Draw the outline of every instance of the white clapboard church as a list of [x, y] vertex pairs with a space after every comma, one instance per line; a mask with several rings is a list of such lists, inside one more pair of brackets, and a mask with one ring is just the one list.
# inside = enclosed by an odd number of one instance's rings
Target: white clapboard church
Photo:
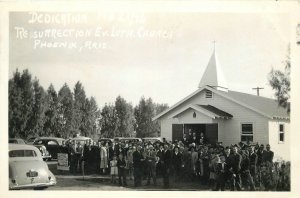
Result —
[[198, 136], [203, 131], [208, 143], [222, 142], [224, 146], [235, 144], [242, 142], [250, 141], [261, 144], [270, 144], [276, 156], [288, 160], [290, 159], [290, 146], [289, 137], [290, 119], [286, 109], [279, 107], [276, 100], [254, 95], [239, 92], [230, 90], [224, 77], [217, 59], [216, 51], [214, 50], [200, 82], [197, 90], [168, 109], [153, 118], [153, 120], [159, 120], [161, 129], [161, 137], [165, 137], [168, 140], [182, 140], [183, 134], [191, 130]]

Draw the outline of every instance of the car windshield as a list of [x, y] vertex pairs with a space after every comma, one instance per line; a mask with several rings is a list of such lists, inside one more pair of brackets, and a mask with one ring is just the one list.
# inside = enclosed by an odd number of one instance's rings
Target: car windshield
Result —
[[9, 157], [36, 157], [37, 155], [35, 151], [33, 150], [11, 150], [13, 151], [9, 151]]

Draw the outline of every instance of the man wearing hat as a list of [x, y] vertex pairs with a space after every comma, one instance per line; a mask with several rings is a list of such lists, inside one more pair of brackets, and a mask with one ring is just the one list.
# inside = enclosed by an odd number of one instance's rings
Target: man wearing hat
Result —
[[151, 185], [150, 184], [151, 177], [153, 180], [154, 185], [156, 185], [156, 164], [157, 162], [156, 151], [155, 151], [153, 146], [151, 145], [149, 145], [146, 154], [146, 161], [148, 169], [147, 174], [147, 185]]
[[144, 159], [141, 151], [142, 149], [142, 147], [141, 146], [137, 146], [137, 149], [138, 150], [134, 151], [133, 155], [133, 159], [134, 175], [134, 186], [137, 187], [141, 186], [142, 184], [142, 164], [144, 161]]
[[177, 182], [178, 182], [180, 178], [180, 174], [182, 166], [183, 166], [182, 157], [183, 157], [181, 153], [180, 154], [179, 149], [180, 148], [176, 147], [174, 148], [174, 152], [172, 156], [172, 160], [174, 169], [174, 181]]
[[164, 188], [169, 188], [169, 184], [170, 168], [172, 159], [171, 158], [171, 152], [170, 152], [168, 144], [164, 144], [164, 150], [162, 154], [161, 159], [162, 170], [163, 178]]
[[235, 186], [239, 192], [241, 189], [241, 182], [240, 173], [242, 157], [241, 156], [238, 152], [238, 147], [235, 145], [232, 149], [233, 152], [231, 156], [230, 157], [230, 167], [229, 171], [232, 173], [231, 190], [231, 191], [235, 191]]
[[263, 157], [262, 157], [264, 150], [264, 146], [265, 145], [261, 144], [258, 149], [256, 153], [257, 155], [257, 175], [258, 175], [257, 177], [258, 181], [256, 182], [257, 186], [261, 186], [261, 167], [263, 163]]
[[257, 164], [257, 154], [253, 151], [255, 150], [254, 146], [249, 146], [248, 149], [249, 153], [250, 167], [250, 173], [254, 181], [255, 181], [256, 177], [257, 169], [256, 170]]
[[164, 145], [162, 142], [159, 146], [159, 148], [157, 152], [156, 151], [156, 155], [158, 159], [158, 160], [156, 168], [157, 173], [156, 175], [160, 177], [163, 175], [162, 164], [161, 162], [163, 153], [164, 153]]

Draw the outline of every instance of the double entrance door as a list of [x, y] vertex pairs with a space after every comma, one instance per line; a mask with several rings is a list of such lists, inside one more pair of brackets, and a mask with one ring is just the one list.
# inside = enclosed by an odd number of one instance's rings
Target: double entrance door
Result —
[[173, 124], [172, 127], [172, 141], [178, 140], [179, 141], [183, 139], [183, 135], [184, 133], [188, 135], [189, 131], [196, 134], [197, 139], [201, 138], [200, 137], [200, 133], [203, 133], [206, 140], [208, 144], [216, 144], [214, 143], [218, 142], [218, 124], [214, 123], [215, 124]]

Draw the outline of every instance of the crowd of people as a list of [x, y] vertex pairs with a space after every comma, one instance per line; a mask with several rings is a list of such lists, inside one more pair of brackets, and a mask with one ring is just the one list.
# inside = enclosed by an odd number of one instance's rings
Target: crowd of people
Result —
[[127, 186], [127, 180], [134, 180], [134, 186], [138, 187], [142, 186], [142, 181], [146, 180], [146, 185], [157, 185], [157, 178], [162, 178], [163, 182], [163, 188], [170, 188], [170, 183], [187, 182], [194, 181], [206, 186], [212, 190], [247, 190], [251, 191], [260, 190], [277, 190], [290, 191], [290, 163], [274, 163], [273, 160], [274, 155], [269, 144], [265, 145], [261, 144], [240, 143], [224, 147], [221, 142], [213, 145], [207, 143], [203, 135], [196, 139], [194, 135], [189, 136], [191, 137], [184, 136], [182, 140], [171, 142], [167, 142], [164, 138], [163, 142], [134, 142], [130, 141], [120, 142], [109, 142], [101, 141], [97, 143], [90, 140], [83, 145], [74, 142], [69, 145], [65, 145], [65, 151], [69, 154], [70, 170], [71, 173], [78, 173], [84, 171], [84, 174], [111, 174], [111, 183], [117, 183], [121, 186]]

